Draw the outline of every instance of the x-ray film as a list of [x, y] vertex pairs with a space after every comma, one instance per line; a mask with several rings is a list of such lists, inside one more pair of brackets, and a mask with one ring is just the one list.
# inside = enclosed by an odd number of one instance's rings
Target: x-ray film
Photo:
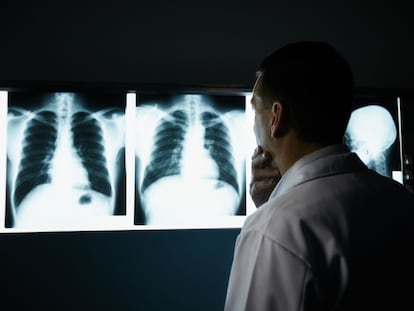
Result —
[[21, 229], [46, 229], [63, 230], [104, 224], [119, 215], [125, 215], [125, 166], [124, 155], [125, 141], [124, 136], [125, 94], [85, 94], [65, 92], [58, 93], [20, 92], [9, 92], [8, 97], [7, 122], [7, 166], [5, 227]]
[[[250, 106], [251, 94], [239, 95], [215, 95], [187, 93], [68, 92], [0, 91], [0, 200], [5, 203], [0, 206], [1, 232], [67, 231], [237, 228], [241, 227], [246, 217], [256, 210], [250, 196], [246, 196], [246, 181], [251, 179], [250, 158], [256, 145], [253, 129], [253, 113]], [[357, 154], [368, 167], [385, 176], [392, 177], [395, 172], [401, 172], [401, 134], [397, 97], [357, 96], [344, 139], [349, 148]]]
[[246, 154], [245, 137], [246, 126], [245, 117], [245, 96], [216, 96], [184, 94], [182, 95], [140, 95], [136, 111], [136, 173], [135, 224], [140, 225], [175, 227], [206, 227], [217, 225], [234, 217], [246, 215], [245, 190], [246, 186], [245, 169], [245, 158]]
[[107, 230], [127, 230], [207, 228], [234, 228], [241, 227], [246, 216], [251, 213], [246, 198], [246, 155], [250, 155], [253, 147], [248, 144], [246, 129], [250, 127], [246, 122], [246, 95], [172, 94], [168, 95], [119, 92], [115, 93], [79, 92], [48, 92], [19, 90], [10, 92], [0, 91], [1, 144], [0, 148], [1, 206], [0, 217], [4, 220], [0, 227], [0, 232], [82, 231]]
[[365, 97], [361, 96], [356, 98], [354, 108], [347, 127], [345, 135], [345, 142], [352, 152], [356, 152], [361, 159], [370, 169], [374, 170], [383, 176], [392, 177], [393, 172], [401, 171], [401, 164], [399, 154], [399, 148], [400, 144], [399, 133], [398, 108], [396, 98], [376, 97]]

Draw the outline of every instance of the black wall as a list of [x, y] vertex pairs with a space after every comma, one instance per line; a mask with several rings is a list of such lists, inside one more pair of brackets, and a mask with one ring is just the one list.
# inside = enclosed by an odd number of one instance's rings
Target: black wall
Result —
[[[95, 0], [91, 1], [3, 1], [0, 6], [0, 87], [15, 81], [30, 81], [157, 84], [210, 85], [251, 87], [259, 61], [273, 50], [291, 41], [304, 40], [325, 40], [336, 46], [351, 61], [358, 87], [413, 89], [414, 72], [414, 44], [412, 38], [414, 24], [408, 4], [403, 1], [288, 1], [156, 1]], [[7, 304], [6, 310], [206, 310], [222, 310], [234, 245], [238, 230], [191, 230], [187, 231], [127, 232], [82, 232], [0, 235], [0, 308]]]
[[1, 64], [0, 80], [53, 80], [158, 83], [209, 84], [234, 84], [251, 85], [255, 77], [255, 71], [261, 59], [275, 49], [289, 42], [299, 40], [323, 40], [332, 43], [348, 58], [354, 69], [358, 86], [366, 87], [411, 87], [414, 74], [412, 30], [414, 25], [408, 1], [399, 0], [389, 1], [354, 0], [344, 1], [283, 1], [279, 0], [265, 1], [201, 1], [179, 0], [175, 1], [93, 0], [52, 1], [48, 0], [31, 1], [1, 0], [0, 5]]
[[210, 231], [196, 230], [184, 231], [126, 232], [98, 232], [22, 234], [10, 235], [4, 234], [0, 235], [1, 259], [0, 305], [2, 310], [222, 310], [224, 302], [229, 268], [231, 263], [234, 241], [238, 232], [233, 230], [216, 230]]

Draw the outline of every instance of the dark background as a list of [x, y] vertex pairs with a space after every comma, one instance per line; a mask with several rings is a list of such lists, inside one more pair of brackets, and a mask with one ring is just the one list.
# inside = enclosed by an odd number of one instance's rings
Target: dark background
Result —
[[[304, 40], [324, 40], [336, 46], [350, 62], [354, 70], [357, 86], [380, 92], [394, 89], [410, 94], [413, 88], [414, 66], [413, 20], [408, 1], [278, 1], [141, 1], [109, 0], [75, 1], [2, 1], [0, 7], [0, 87], [22, 82], [66, 82], [81, 83], [189, 85], [252, 87], [255, 77], [255, 71], [261, 60], [275, 49], [293, 41]], [[0, 309], [8, 310], [222, 310], [235, 240], [239, 230], [185, 230], [181, 231], [129, 232], [79, 232], [0, 235]], [[410, 105], [404, 105], [404, 121], [407, 126], [406, 149], [412, 153], [412, 128], [409, 124], [414, 118], [413, 99]]]

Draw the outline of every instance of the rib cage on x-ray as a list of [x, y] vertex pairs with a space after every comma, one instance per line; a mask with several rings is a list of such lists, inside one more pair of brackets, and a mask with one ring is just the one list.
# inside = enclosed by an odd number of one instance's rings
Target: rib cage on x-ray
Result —
[[152, 184], [163, 177], [174, 175], [179, 175], [181, 172], [183, 147], [186, 133], [192, 130], [189, 126], [189, 121], [196, 122], [200, 122], [204, 129], [204, 141], [203, 145], [217, 165], [219, 172], [218, 179], [231, 185], [238, 194], [239, 188], [232, 150], [228, 133], [228, 129], [218, 114], [210, 111], [202, 111], [199, 116], [194, 116], [194, 110], [189, 107], [189, 114], [182, 110], [176, 110], [160, 120], [155, 132], [153, 147], [150, 163], [145, 169], [144, 178], [141, 187], [142, 194]]
[[49, 172], [50, 164], [56, 147], [57, 131], [57, 117], [55, 113], [51, 111], [41, 111], [29, 122], [24, 134], [22, 154], [19, 166], [19, 172], [15, 182], [14, 201], [14, 205], [18, 206], [29, 192], [30, 193], [37, 185], [50, 183], [51, 179]]
[[234, 165], [234, 159], [232, 155], [232, 149], [230, 143], [230, 138], [228, 133], [228, 129], [226, 126], [217, 114], [212, 112], [203, 112], [201, 115], [201, 122], [205, 129], [204, 139], [205, 138], [204, 146], [209, 152], [213, 159], [218, 163], [219, 175], [218, 179], [228, 183], [233, 186], [237, 193], [239, 192], [239, 187], [237, 179], [237, 174]]
[[[125, 167], [123, 158], [117, 158], [123, 154], [124, 142], [124, 116], [116, 107], [94, 110], [89, 109], [83, 102], [84, 97], [73, 93], [18, 94], [9, 108], [8, 119], [8, 140], [7, 144], [8, 162], [8, 176], [7, 191], [11, 200], [8, 204], [8, 213], [13, 216], [7, 225], [11, 227], [56, 226], [77, 225], [93, 217], [125, 214], [125, 196], [122, 171]], [[123, 96], [108, 97], [122, 102]], [[45, 104], [31, 104], [37, 100]]]
[[181, 110], [175, 110], [170, 114], [161, 119], [157, 128], [156, 129], [156, 134], [154, 137], [154, 145], [149, 165], [146, 168], [144, 175], [144, 179], [141, 188], [141, 192], [143, 192], [152, 184], [163, 177], [180, 174], [180, 170], [183, 148], [183, 144], [188, 125], [188, 116]]
[[87, 112], [82, 111], [74, 114], [71, 121], [71, 128], [73, 135], [73, 142], [77, 152], [85, 168], [86, 168], [91, 188], [96, 191], [108, 196], [112, 196], [112, 190], [107, 165], [105, 150], [103, 133], [98, 121]]
[[144, 104], [137, 107], [137, 133], [138, 137], [136, 141], [138, 161], [137, 184], [137, 209], [142, 218], [136, 218], [136, 224], [163, 225], [183, 225], [197, 223], [201, 224], [216, 217], [233, 216], [245, 213], [244, 188], [244, 166], [245, 152], [240, 139], [244, 122], [244, 106], [245, 102], [243, 97], [211, 97], [203, 95], [179, 95], [170, 97], [147, 97], [157, 102], [147, 102], [148, 99], [143, 100]]

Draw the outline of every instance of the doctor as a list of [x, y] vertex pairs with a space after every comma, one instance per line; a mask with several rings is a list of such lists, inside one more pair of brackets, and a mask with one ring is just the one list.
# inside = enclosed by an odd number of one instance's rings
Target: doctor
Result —
[[412, 288], [414, 260], [411, 249], [414, 245], [414, 197], [403, 186], [368, 169], [355, 154], [351, 152], [341, 143], [351, 111], [353, 96], [353, 76], [348, 62], [328, 44], [320, 42], [298, 42], [286, 46], [276, 51], [263, 61], [253, 90], [252, 105], [255, 116], [255, 133], [258, 145], [252, 160], [253, 178], [250, 191], [258, 210], [247, 219], [237, 240], [225, 306], [225, 311], [306, 310], [413, 310]]

